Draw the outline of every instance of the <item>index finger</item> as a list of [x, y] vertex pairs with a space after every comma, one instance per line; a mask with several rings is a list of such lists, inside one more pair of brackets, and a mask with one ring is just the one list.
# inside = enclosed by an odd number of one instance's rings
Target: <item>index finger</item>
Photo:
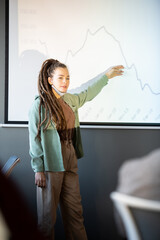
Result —
[[124, 66], [122, 65], [118, 65], [113, 68], [117, 69], [124, 69]]

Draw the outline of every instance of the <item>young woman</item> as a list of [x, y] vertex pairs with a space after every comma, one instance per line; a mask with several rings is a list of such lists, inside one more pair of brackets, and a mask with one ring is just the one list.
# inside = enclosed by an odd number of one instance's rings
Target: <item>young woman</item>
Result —
[[46, 239], [54, 239], [54, 226], [56, 219], [56, 212], [58, 204], [60, 204], [66, 238], [72, 240], [86, 240], [87, 237], [83, 221], [81, 199], [79, 188], [79, 180], [77, 172], [77, 158], [81, 158], [83, 154], [80, 132], [78, 114], [78, 110], [84, 103], [93, 99], [108, 82], [109, 79], [123, 74], [123, 66], [118, 66], [110, 68], [110, 70], [95, 83], [86, 90], [78, 94], [70, 94], [66, 92], [69, 86], [69, 73], [65, 64], [53, 59], [48, 59], [43, 63], [39, 74], [38, 85], [39, 96], [36, 97], [29, 113], [29, 126], [30, 148], [31, 161], [32, 167], [35, 173], [35, 183], [37, 186], [37, 198], [38, 224]]

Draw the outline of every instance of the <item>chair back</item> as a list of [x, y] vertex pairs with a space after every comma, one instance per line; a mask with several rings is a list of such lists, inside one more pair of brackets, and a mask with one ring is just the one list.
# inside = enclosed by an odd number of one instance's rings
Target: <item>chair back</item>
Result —
[[160, 238], [160, 225], [159, 227], [160, 219], [160, 202], [131, 196], [117, 192], [111, 192], [110, 196], [123, 222], [126, 231], [127, 239], [130, 240], [159, 240]]
[[20, 158], [16, 156], [11, 156], [7, 161], [4, 166], [3, 166], [1, 170], [3, 174], [7, 176], [8, 177], [12, 171], [13, 169], [17, 164], [18, 163], [20, 162]]

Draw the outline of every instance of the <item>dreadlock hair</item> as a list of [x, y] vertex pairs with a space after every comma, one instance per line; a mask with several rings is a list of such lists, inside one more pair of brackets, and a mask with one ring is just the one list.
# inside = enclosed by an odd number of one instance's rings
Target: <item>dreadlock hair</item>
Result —
[[[40, 133], [42, 125], [45, 124], [43, 131], [47, 129], [51, 122], [53, 120], [56, 125], [57, 130], [66, 130], [66, 122], [62, 108], [59, 102], [54, 94], [52, 90], [52, 88], [48, 81], [48, 77], [52, 77], [55, 69], [60, 67], [61, 68], [67, 68], [67, 66], [57, 60], [53, 59], [47, 59], [47, 60], [43, 62], [38, 78], [38, 90], [40, 98], [39, 113], [38, 131], [37, 134], [36, 139], [37, 137], [40, 141], [41, 140]], [[44, 107], [45, 111], [45, 116], [43, 120], [41, 118], [42, 105]]]

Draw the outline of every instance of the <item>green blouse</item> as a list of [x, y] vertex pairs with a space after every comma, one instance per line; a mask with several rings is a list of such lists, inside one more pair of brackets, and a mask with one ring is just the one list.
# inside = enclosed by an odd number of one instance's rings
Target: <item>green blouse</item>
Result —
[[[60, 138], [53, 121], [44, 133], [42, 124], [41, 131], [41, 141], [35, 138], [37, 134], [37, 127], [39, 119], [39, 110], [40, 98], [41, 97], [37, 96], [30, 109], [29, 114], [29, 138], [31, 162], [31, 165], [34, 172], [53, 171], [55, 172], [60, 171], [65, 171], [63, 164], [63, 160], [62, 155]], [[75, 115], [75, 132], [74, 136], [73, 143], [77, 157], [78, 158], [83, 157], [83, 151], [80, 132], [80, 126], [78, 114], [78, 110], [82, 105], [88, 101], [92, 100], [102, 89], [108, 82], [108, 79], [106, 75], [101, 77], [84, 91], [78, 94], [73, 94], [67, 93], [62, 96], [63, 100], [70, 106], [73, 111]], [[42, 106], [42, 121], [45, 113], [45, 110]]]

